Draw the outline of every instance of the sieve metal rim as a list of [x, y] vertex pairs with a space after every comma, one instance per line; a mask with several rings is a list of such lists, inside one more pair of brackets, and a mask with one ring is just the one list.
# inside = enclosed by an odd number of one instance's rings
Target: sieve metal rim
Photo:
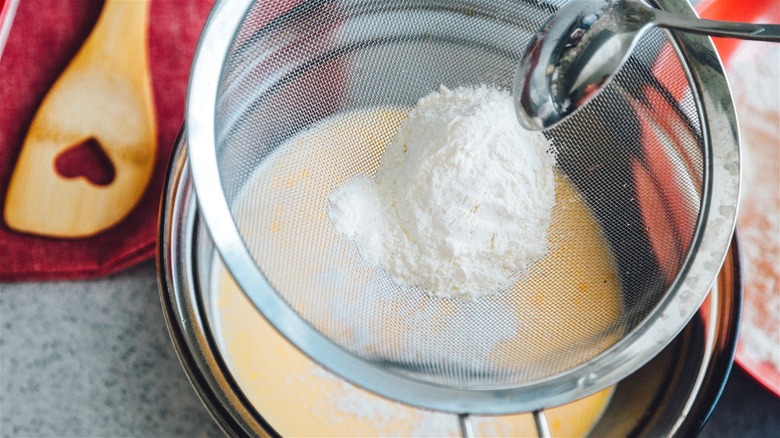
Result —
[[[228, 269], [250, 299], [269, 322], [294, 345], [314, 360], [346, 379], [368, 390], [410, 405], [454, 413], [499, 414], [542, 409], [586, 396], [617, 382], [653, 357], [679, 333], [701, 305], [726, 255], [735, 225], [740, 176], [738, 132], [736, 118], [722, 66], [708, 37], [674, 34], [697, 99], [704, 134], [705, 162], [709, 167], [702, 197], [705, 222], [699, 223], [696, 240], [699, 249], [692, 253], [686, 269], [675, 282], [675, 286], [642, 325], [609, 350], [583, 365], [547, 379], [512, 388], [475, 390], [449, 387], [413, 380], [370, 363], [346, 351], [317, 331], [299, 316], [272, 287], [257, 266], [243, 242], [222, 191], [215, 147], [216, 102], [222, 71], [233, 38], [252, 4], [252, 0], [236, 0], [216, 4], [206, 24], [195, 54], [188, 91], [186, 115], [188, 122], [186, 134], [191, 156], [190, 167], [200, 210], [210, 234]], [[690, 4], [666, 0], [659, 0], [659, 7], [686, 15], [695, 15]], [[718, 180], [718, 190], [712, 185]]]

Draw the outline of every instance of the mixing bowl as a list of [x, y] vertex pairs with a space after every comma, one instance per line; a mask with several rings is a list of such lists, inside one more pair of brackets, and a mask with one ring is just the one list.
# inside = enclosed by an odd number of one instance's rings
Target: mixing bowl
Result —
[[[188, 377], [204, 404], [220, 427], [230, 436], [278, 436], [273, 427], [252, 405], [228, 366], [223, 350], [219, 346], [219, 332], [215, 328], [215, 312], [212, 299], [217, 282], [214, 277], [223, 264], [198, 213], [197, 203], [188, 168], [186, 144], [180, 136], [169, 171], [161, 213], [158, 264], [161, 300], [170, 334], [180, 360]], [[692, 436], [704, 425], [722, 390], [731, 368], [736, 342], [741, 302], [741, 283], [737, 242], [735, 237], [715, 285], [694, 318], [668, 347], [646, 365], [617, 384], [614, 394], [605, 412], [592, 431], [592, 436]], [[301, 421], [306, 421], [307, 412], [300, 412]], [[262, 394], [272, 400], [276, 394]]]

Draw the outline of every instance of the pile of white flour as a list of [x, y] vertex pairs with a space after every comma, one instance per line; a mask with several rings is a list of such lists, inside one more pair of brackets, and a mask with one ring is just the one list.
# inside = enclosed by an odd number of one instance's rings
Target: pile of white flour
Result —
[[523, 130], [517, 122], [510, 94], [482, 85], [475, 88], [441, 89], [419, 100], [384, 152], [375, 179], [360, 175], [334, 190], [330, 197], [329, 216], [336, 231], [355, 243], [360, 253], [370, 264], [380, 266], [398, 285], [418, 287], [437, 297], [474, 298], [499, 292], [509, 287], [547, 252], [547, 231], [555, 198], [553, 167], [556, 160], [542, 134]]

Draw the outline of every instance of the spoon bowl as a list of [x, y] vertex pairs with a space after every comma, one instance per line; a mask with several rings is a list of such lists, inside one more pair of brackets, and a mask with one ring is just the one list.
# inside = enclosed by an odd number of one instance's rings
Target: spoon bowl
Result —
[[703, 34], [766, 41], [780, 42], [780, 25], [754, 24], [695, 19], [680, 16], [656, 9], [638, 0], [575, 0], [564, 5], [544, 24], [528, 46], [516, 70], [513, 86], [513, 95], [518, 121], [528, 130], [544, 130], [552, 128], [576, 112], [596, 96], [621, 68], [644, 32], [655, 26]]

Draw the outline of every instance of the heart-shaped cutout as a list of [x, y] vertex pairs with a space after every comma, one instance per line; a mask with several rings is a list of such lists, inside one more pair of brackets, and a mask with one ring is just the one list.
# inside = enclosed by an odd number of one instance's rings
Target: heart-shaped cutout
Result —
[[115, 179], [115, 168], [111, 160], [105, 152], [99, 141], [93, 137], [89, 137], [83, 141], [67, 148], [55, 157], [55, 168], [58, 174], [65, 178], [74, 178], [83, 177], [93, 184], [100, 186], [105, 186], [110, 184]]

